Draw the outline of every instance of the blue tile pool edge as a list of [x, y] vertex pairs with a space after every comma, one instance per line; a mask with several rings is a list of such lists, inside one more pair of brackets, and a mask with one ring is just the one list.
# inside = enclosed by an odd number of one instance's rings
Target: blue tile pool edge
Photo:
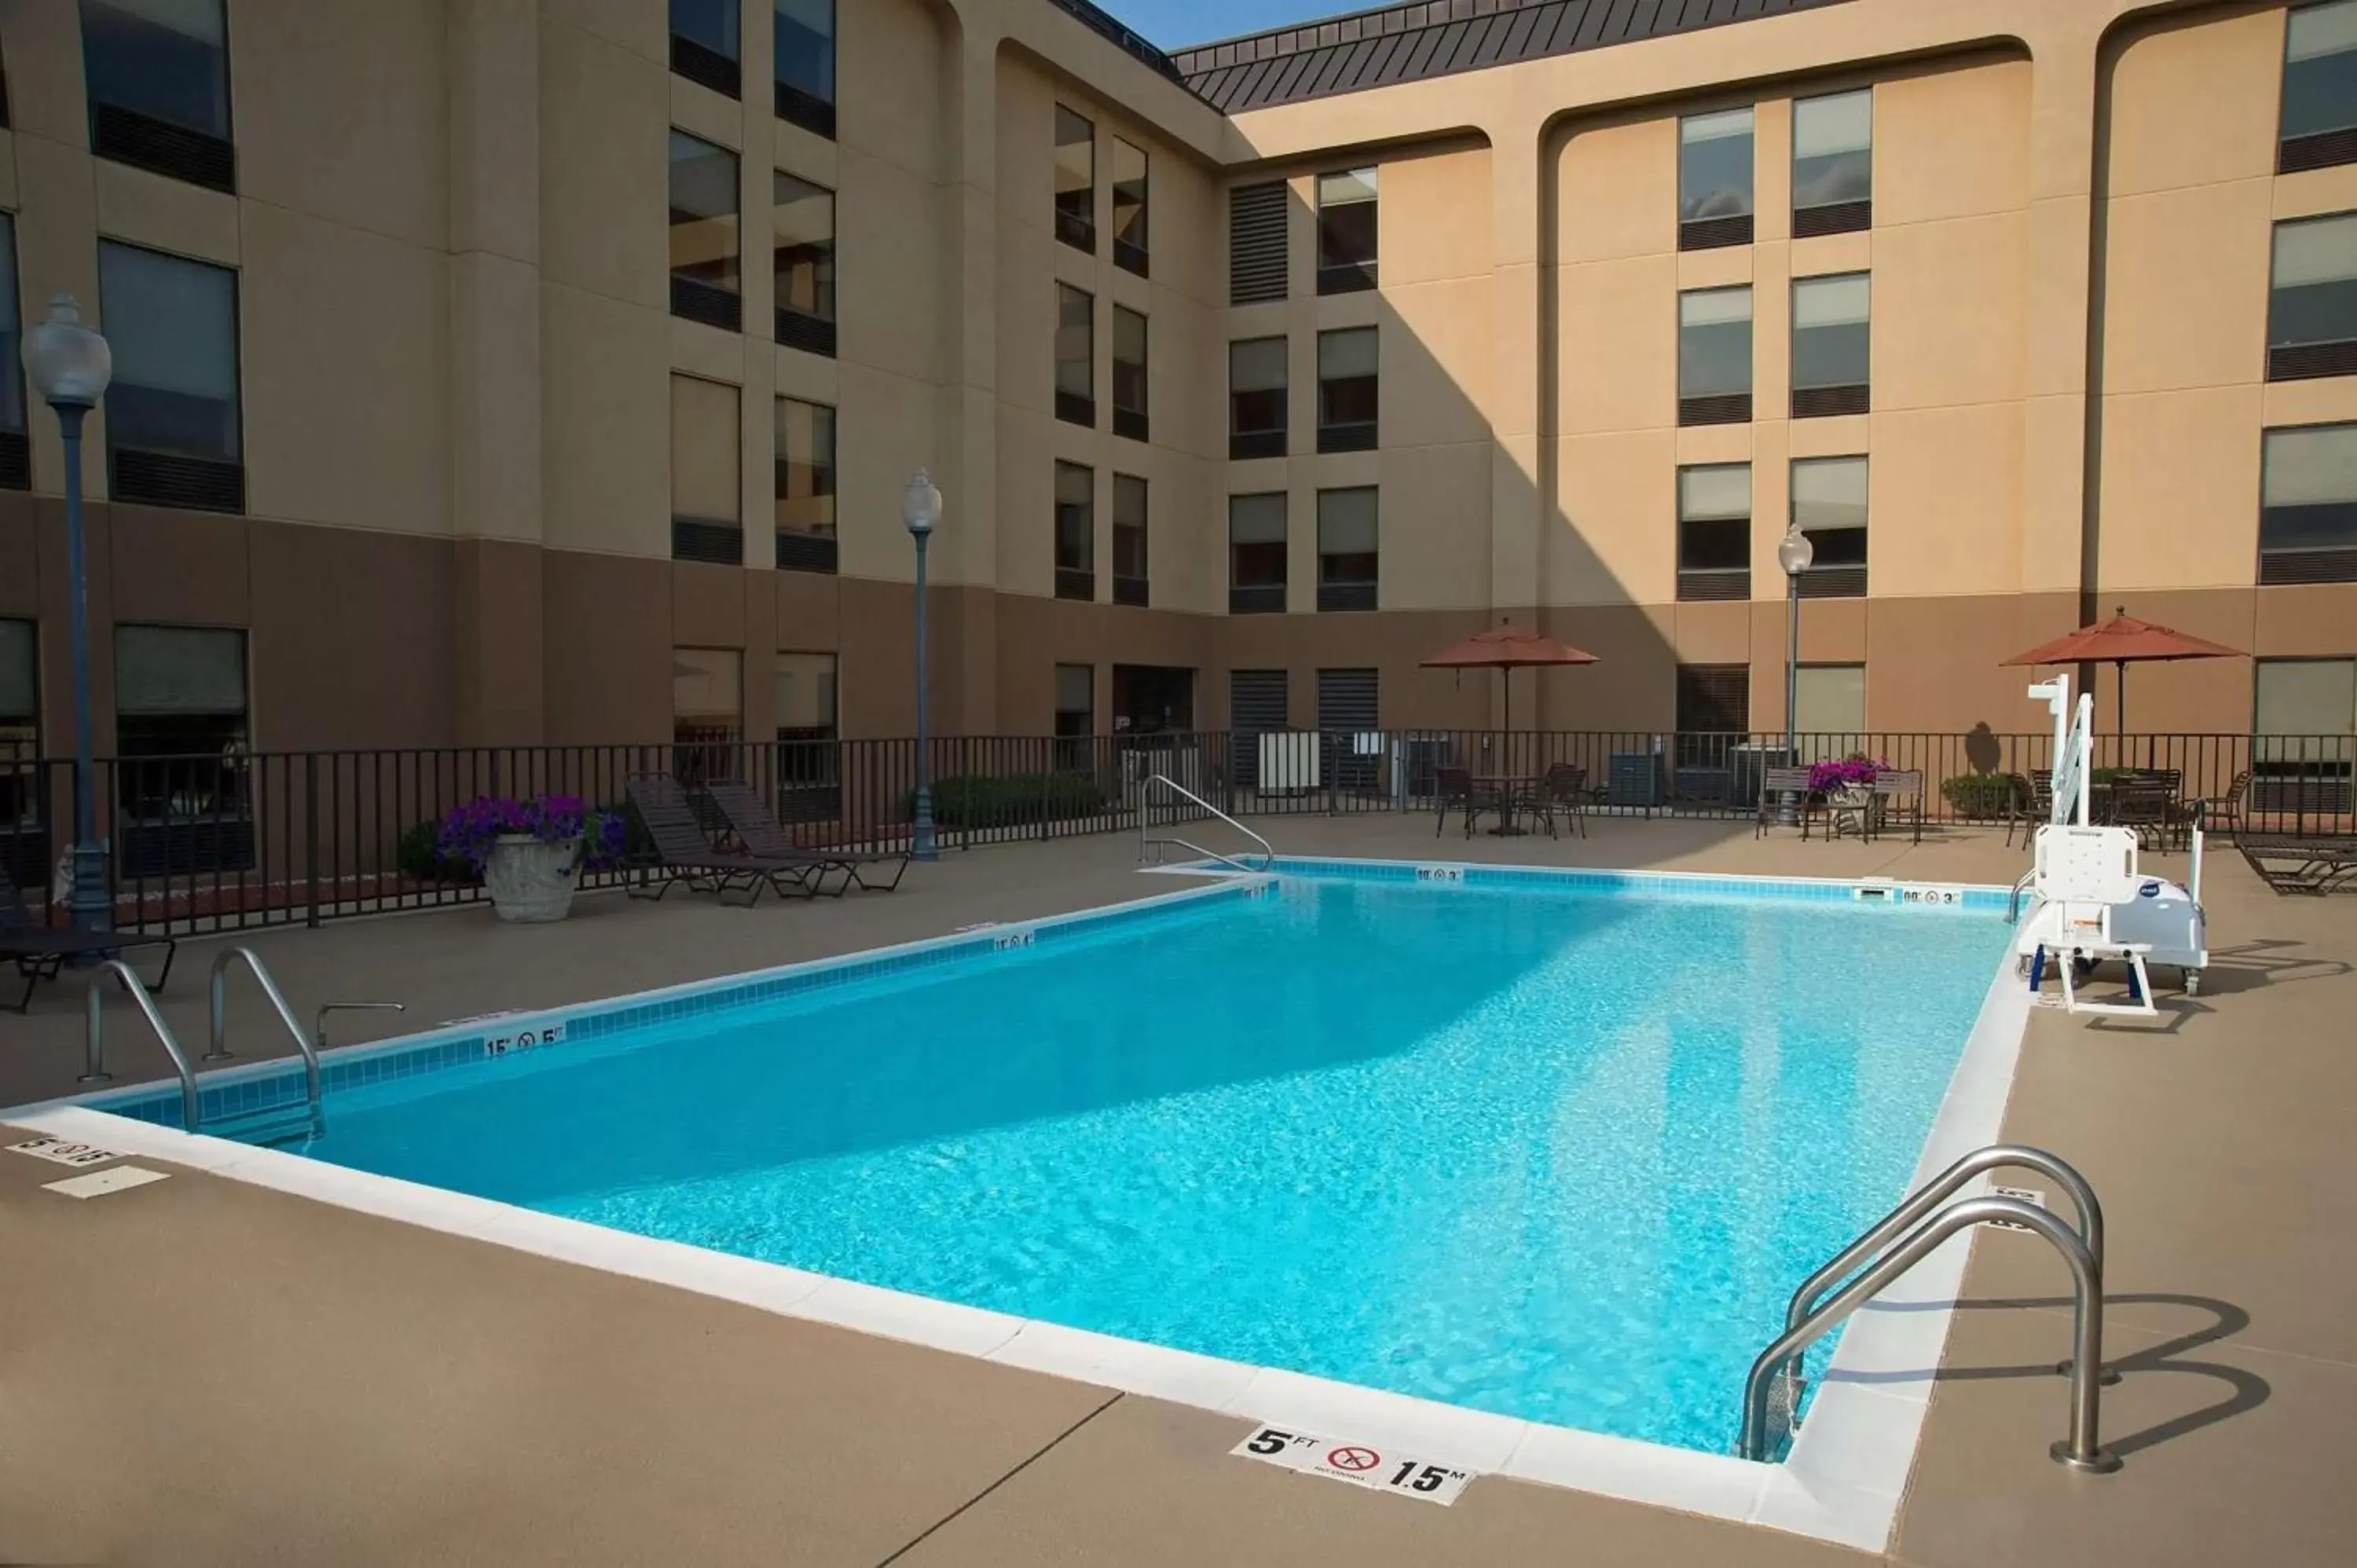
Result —
[[[461, 1019], [419, 1032], [320, 1052], [322, 1095], [477, 1063], [511, 1051], [536, 1051], [657, 1022], [723, 1011], [932, 965], [985, 957], [995, 951], [1039, 946], [1211, 903], [1258, 897], [1275, 886], [1275, 876], [1253, 876], [1035, 919], [987, 923], [943, 936], [581, 1003]], [[299, 1058], [275, 1058], [198, 1074], [200, 1117], [208, 1122], [302, 1103], [307, 1079]], [[159, 1079], [0, 1111], [0, 1119], [70, 1104], [176, 1129], [182, 1124], [182, 1098], [178, 1079]]]
[[1985, 884], [1935, 883], [1882, 877], [1806, 877], [1553, 866], [1418, 859], [1278, 856], [1265, 873], [1240, 873], [1207, 858], [1148, 868], [1161, 875], [1233, 880], [1248, 875], [1292, 875], [1316, 880], [1501, 887], [1549, 887], [1583, 892], [1878, 904], [1887, 908], [1955, 908], [1977, 912], [2005, 909], [2013, 897], [2012, 888]]
[[[1958, 1235], [1852, 1319], [1788, 1457], [1771, 1465], [1537, 1423], [1271, 1368], [1256, 1367], [911, 1294], [587, 1223], [460, 1193], [114, 1115], [90, 1103], [97, 1095], [0, 1115], [31, 1130], [155, 1159], [354, 1210], [824, 1324], [1302, 1431], [1394, 1444], [1403, 1452], [1481, 1472], [1781, 1530], [1877, 1552], [1886, 1547], [1915, 1455], [1971, 1240]], [[2001, 959], [1923, 1147], [1913, 1185], [1997, 1135], [2031, 1004], [2009, 953]], [[1151, 899], [1024, 924], [1033, 928], [1173, 902]], [[1216, 886], [1236, 897], [1264, 894], [1274, 881], [1224, 878]], [[1024, 929], [1013, 925], [908, 946], [914, 949]], [[850, 962], [893, 948], [823, 962]]]

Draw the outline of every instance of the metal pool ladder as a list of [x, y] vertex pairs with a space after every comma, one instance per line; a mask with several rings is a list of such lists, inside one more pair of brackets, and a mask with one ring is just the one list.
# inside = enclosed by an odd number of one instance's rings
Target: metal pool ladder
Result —
[[[2074, 1468], [2100, 1474], [2117, 1470], [2121, 1461], [2099, 1443], [2100, 1385], [2117, 1379], [2104, 1369], [2101, 1356], [2104, 1230], [2101, 1207], [2091, 1187], [2074, 1168], [2050, 1153], [2025, 1145], [1996, 1144], [1968, 1154], [1910, 1195], [1803, 1282], [1790, 1299], [1785, 1332], [1757, 1357], [1747, 1380], [1738, 1454], [1747, 1459], [1767, 1461], [1795, 1423], [1804, 1387], [1800, 1376], [1801, 1357], [1806, 1348], [1959, 1230], [1996, 1221], [2033, 1232], [2053, 1245], [2072, 1272], [2074, 1290], [2073, 1357], [2056, 1368], [2072, 1378], [2070, 1434], [2049, 1449], [2052, 1458]], [[1947, 1202], [1964, 1185], [1989, 1170], [2006, 1167], [2034, 1169], [2057, 1182], [2077, 1208], [2080, 1223], [2074, 1231], [2044, 1208], [2013, 1197], [1975, 1197]], [[1831, 1286], [1862, 1263], [1865, 1271], [1828, 1296]]]
[[[1140, 788], [1138, 820], [1141, 861], [1158, 861], [1159, 855], [1147, 853], [1163, 845], [1175, 845], [1246, 873], [1265, 873], [1272, 867], [1275, 857], [1273, 847], [1266, 839], [1198, 795], [1158, 772], [1146, 778]], [[1243, 860], [1211, 850], [1175, 835], [1155, 838], [1147, 837], [1153, 788], [1158, 785], [1210, 813], [1260, 846], [1263, 864], [1254, 867]]]

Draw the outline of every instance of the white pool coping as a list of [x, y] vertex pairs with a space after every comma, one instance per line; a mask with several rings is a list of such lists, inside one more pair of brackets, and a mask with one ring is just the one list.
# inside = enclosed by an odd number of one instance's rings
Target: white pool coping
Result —
[[[1525, 1420], [1085, 1331], [634, 1234], [468, 1195], [101, 1112], [82, 1097], [0, 1112], [0, 1121], [385, 1218], [770, 1311], [1260, 1422], [1396, 1446], [1444, 1464], [1790, 1531], [1878, 1552], [1887, 1546], [1915, 1454], [1969, 1251], [1970, 1234], [1956, 1235], [1853, 1316], [1784, 1462], [1770, 1465]], [[2000, 960], [1920, 1156], [1910, 1190], [1971, 1150], [1996, 1140], [2031, 1004], [2008, 952]], [[761, 972], [775, 974], [946, 944], [970, 933]], [[734, 977], [554, 1011], [572, 1013], [743, 982]], [[451, 1030], [437, 1029], [324, 1054], [328, 1058], [401, 1049]], [[1010, 932], [1104, 913], [1103, 908], [999, 927]], [[1192, 902], [1183, 892], [1104, 908]], [[1838, 879], [1717, 877], [1715, 881], [1829, 882]]]

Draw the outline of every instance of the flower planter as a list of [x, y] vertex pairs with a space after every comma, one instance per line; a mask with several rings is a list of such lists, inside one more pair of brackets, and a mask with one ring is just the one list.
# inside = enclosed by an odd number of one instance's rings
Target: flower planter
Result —
[[581, 837], [549, 842], [526, 833], [501, 833], [494, 840], [484, 864], [484, 880], [500, 920], [540, 924], [565, 919], [575, 893], [583, 847]]

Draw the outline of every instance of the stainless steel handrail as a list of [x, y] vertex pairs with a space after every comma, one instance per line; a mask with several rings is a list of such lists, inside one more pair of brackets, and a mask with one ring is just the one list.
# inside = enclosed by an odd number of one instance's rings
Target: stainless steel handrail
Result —
[[323, 1051], [328, 1048], [327, 1020], [333, 1012], [356, 1010], [404, 1012], [405, 1004], [396, 1002], [376, 1001], [330, 1001], [320, 1005], [316, 1014], [314, 1040], [317, 1048]]
[[217, 955], [210, 968], [210, 1047], [205, 1060], [227, 1060], [232, 1054], [226, 1048], [226, 998], [228, 970], [241, 960], [258, 983], [304, 1060], [307, 1100], [315, 1137], [323, 1126], [321, 1075], [318, 1055], [264, 964], [249, 947], [232, 947]]
[[[1142, 783], [1138, 817], [1141, 860], [1150, 843], [1170, 843], [1245, 871], [1265, 873], [1273, 865], [1275, 852], [1268, 840], [1201, 798], [1160, 773], [1149, 775]], [[1208, 851], [1175, 836], [1160, 840], [1147, 839], [1147, 818], [1152, 788], [1157, 783], [1209, 812], [1259, 845], [1264, 856], [1262, 866], [1254, 868], [1232, 857]]]
[[2007, 1221], [2041, 1236], [2061, 1253], [2072, 1274], [2074, 1294], [2070, 1424], [2067, 1438], [2051, 1444], [2049, 1455], [2059, 1462], [2096, 1474], [2117, 1470], [2120, 1459], [2099, 1446], [2099, 1416], [2103, 1302], [2101, 1270], [2077, 1232], [2045, 1209], [2014, 1198], [1977, 1197], [1954, 1201], [1761, 1351], [1747, 1378], [1738, 1455], [1762, 1462], [1770, 1456], [1769, 1417], [1771, 1387], [1781, 1368], [1959, 1230], [1995, 1221]]
[[2022, 896], [2038, 874], [2035, 866], [2031, 870], [2023, 874], [2013, 886], [2009, 897], [2007, 918], [2008, 924], [2018, 923]]
[[86, 1072], [81, 1081], [109, 1081], [103, 1064], [102, 1023], [104, 983], [111, 975], [133, 998], [176, 1069], [181, 1085], [184, 1129], [193, 1132], [199, 1128], [199, 1099], [194, 1069], [135, 972], [120, 959], [103, 961], [93, 972], [87, 991]]
[[[2078, 1234], [2099, 1272], [2104, 1258], [2104, 1230], [2101, 1207], [2091, 1186], [2072, 1166], [2051, 1153], [2027, 1145], [1992, 1144], [1966, 1155], [1913, 1192], [1801, 1283], [1788, 1302], [1786, 1326], [1789, 1331], [1804, 1321], [1828, 1289], [1895, 1237], [1911, 1229], [1973, 1179], [1993, 1169], [2014, 1167], [2035, 1170], [2055, 1181], [2071, 1198], [2079, 1215]], [[1797, 1410], [1803, 1391], [1797, 1359], [1784, 1369], [1789, 1381], [1789, 1408]]]

